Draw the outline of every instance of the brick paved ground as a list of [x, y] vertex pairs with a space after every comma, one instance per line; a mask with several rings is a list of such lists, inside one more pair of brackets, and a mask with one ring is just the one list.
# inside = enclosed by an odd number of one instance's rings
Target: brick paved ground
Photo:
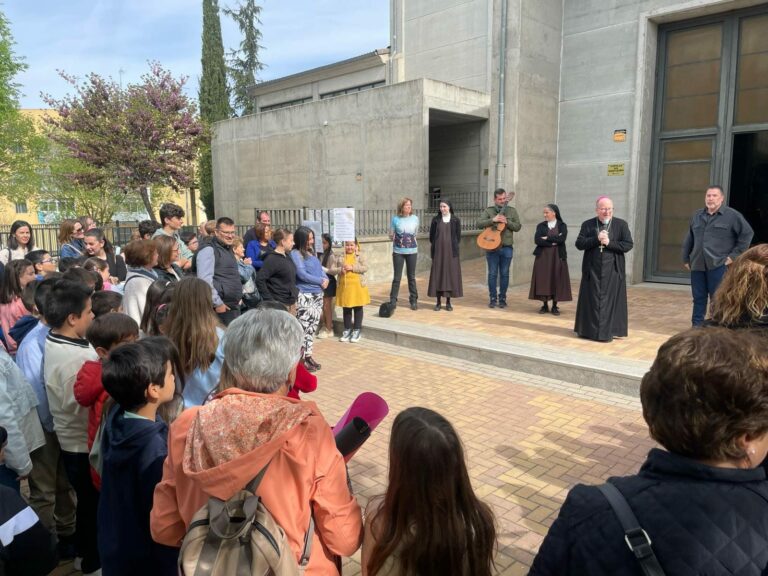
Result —
[[[511, 371], [494, 369], [442, 356], [411, 351], [389, 345], [365, 340], [357, 345], [325, 340], [316, 345], [316, 358], [325, 366], [319, 373], [319, 391], [306, 397], [316, 401], [330, 422], [335, 422], [358, 393], [371, 390], [386, 398], [392, 411], [350, 465], [350, 472], [360, 504], [386, 489], [388, 435], [395, 414], [408, 406], [421, 405], [435, 409], [449, 418], [459, 431], [466, 447], [472, 480], [477, 493], [493, 506], [498, 519], [499, 541], [498, 568], [501, 575], [525, 574], [546, 530], [556, 516], [568, 489], [578, 482], [599, 483], [611, 475], [624, 475], [636, 471], [653, 443], [648, 437], [637, 399]], [[345, 562], [345, 574], [359, 574], [359, 554]]]
[[[488, 309], [485, 260], [477, 259], [462, 262], [465, 297], [454, 300], [454, 312], [433, 312], [434, 300], [427, 298], [428, 273], [418, 275], [417, 280], [420, 297], [420, 309], [416, 312], [409, 311], [407, 283], [403, 277], [400, 292], [400, 305], [397, 311], [398, 320], [441, 325], [497, 335], [502, 338], [536, 342], [550, 346], [563, 347], [577, 351], [642, 360], [653, 360], [659, 346], [672, 335], [690, 327], [691, 297], [689, 287], [658, 284], [646, 284], [628, 287], [629, 325], [629, 338], [603, 343], [580, 339], [573, 332], [578, 286], [578, 282], [572, 283], [574, 302], [560, 304], [562, 316], [538, 315], [539, 302], [528, 300], [529, 284], [511, 287], [508, 294], [508, 309]], [[370, 287], [372, 299], [376, 306], [389, 297], [391, 283], [379, 283]]]

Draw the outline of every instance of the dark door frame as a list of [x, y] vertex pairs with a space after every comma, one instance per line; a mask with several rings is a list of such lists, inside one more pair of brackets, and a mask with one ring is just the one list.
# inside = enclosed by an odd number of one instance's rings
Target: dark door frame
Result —
[[[681, 140], [713, 137], [713, 152], [710, 176], [710, 182], [724, 186], [728, 203], [733, 147], [733, 134], [768, 130], [768, 122], [748, 125], [734, 125], [736, 99], [739, 31], [741, 19], [768, 14], [768, 4], [659, 26], [652, 146], [651, 153], [651, 175], [649, 181], [647, 238], [643, 276], [645, 281], [684, 284], [690, 284], [689, 274], [681, 266], [679, 274], [657, 273], [659, 233], [659, 219], [661, 208], [661, 186], [664, 143], [671, 140]], [[719, 100], [717, 125], [711, 128], [662, 131], [664, 92], [666, 84], [666, 48], [668, 35], [672, 32], [700, 27], [722, 22], [722, 39]], [[702, 207], [705, 190], [701, 190]]]

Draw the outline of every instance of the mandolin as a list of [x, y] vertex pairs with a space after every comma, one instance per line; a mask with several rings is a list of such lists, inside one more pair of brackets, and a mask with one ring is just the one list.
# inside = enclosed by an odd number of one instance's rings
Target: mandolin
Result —
[[495, 250], [501, 245], [501, 235], [506, 226], [504, 223], [498, 222], [482, 230], [477, 239], [477, 244], [481, 249], [490, 251]]

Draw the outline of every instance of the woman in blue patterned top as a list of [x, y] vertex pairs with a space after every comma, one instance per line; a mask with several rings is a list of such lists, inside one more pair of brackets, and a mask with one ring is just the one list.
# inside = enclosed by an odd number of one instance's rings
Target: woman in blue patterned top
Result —
[[419, 218], [412, 213], [412, 202], [411, 198], [403, 197], [398, 204], [397, 214], [392, 217], [390, 237], [393, 241], [393, 262], [394, 272], [390, 296], [391, 305], [396, 306], [404, 264], [406, 269], [408, 283], [410, 308], [417, 311], [418, 292], [415, 278], [418, 251], [416, 237], [419, 227]]

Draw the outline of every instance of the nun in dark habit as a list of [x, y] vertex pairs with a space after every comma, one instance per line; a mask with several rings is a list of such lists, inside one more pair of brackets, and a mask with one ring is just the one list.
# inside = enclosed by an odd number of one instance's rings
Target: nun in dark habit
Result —
[[551, 313], [556, 316], [561, 314], [557, 303], [572, 301], [572, 295], [567, 260], [566, 241], [568, 232], [566, 223], [562, 219], [559, 209], [556, 204], [546, 204], [543, 209], [544, 221], [538, 224], [535, 231], [535, 241], [536, 247], [533, 253], [535, 258], [529, 295], [529, 299], [544, 302], [538, 313], [543, 314], [550, 312], [548, 301], [552, 300]]

